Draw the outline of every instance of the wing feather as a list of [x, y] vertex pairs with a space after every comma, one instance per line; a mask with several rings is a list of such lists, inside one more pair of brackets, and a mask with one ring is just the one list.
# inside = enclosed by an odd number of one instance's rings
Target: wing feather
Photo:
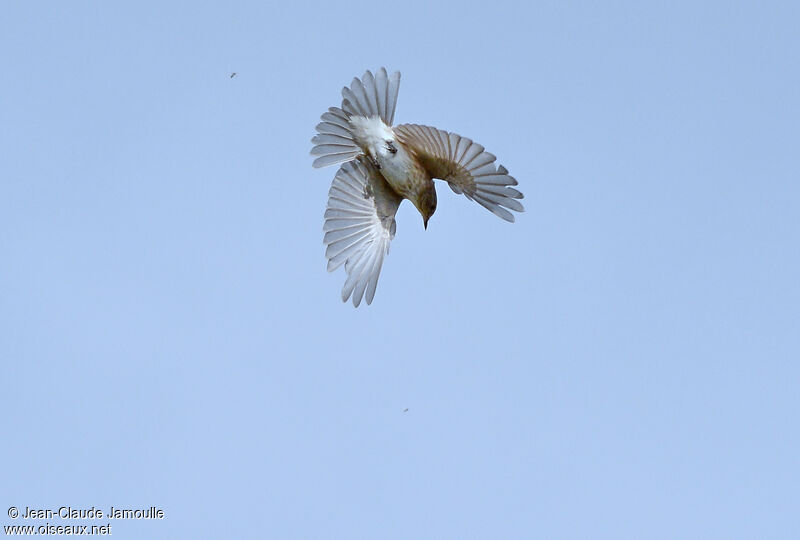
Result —
[[369, 162], [358, 159], [345, 163], [336, 174], [330, 190], [323, 228], [328, 270], [332, 271], [344, 264], [347, 277], [341, 293], [343, 301], [351, 299], [354, 306], [358, 307], [364, 298], [369, 305], [373, 300], [383, 261], [395, 232], [395, 214], [402, 199], [388, 185], [381, 175]]
[[409, 148], [432, 176], [447, 181], [453, 191], [479, 203], [496, 215], [507, 221], [514, 222], [514, 216], [508, 210], [523, 212], [525, 207], [516, 199], [523, 199], [523, 193], [509, 187], [519, 184], [502, 165], [495, 165], [496, 157], [480, 145], [465, 137], [432, 127], [414, 124], [402, 124], [393, 128], [399, 140]]

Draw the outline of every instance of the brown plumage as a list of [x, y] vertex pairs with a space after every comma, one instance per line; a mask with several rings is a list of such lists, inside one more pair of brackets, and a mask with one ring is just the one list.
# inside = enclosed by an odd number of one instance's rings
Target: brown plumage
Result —
[[433, 178], [446, 180], [453, 191], [477, 202], [506, 221], [513, 222], [514, 217], [509, 210], [523, 212], [522, 193], [512, 187], [518, 183], [502, 165], [495, 165], [495, 156], [470, 139], [429, 126], [406, 124], [392, 127], [400, 79], [399, 71], [389, 76], [382, 67], [375, 75], [368, 71], [342, 90], [342, 108], [332, 107], [321, 116], [311, 153], [316, 156], [314, 167], [345, 162], [337, 173], [331, 188], [324, 230], [329, 272], [344, 263], [348, 276], [341, 294], [345, 302], [350, 296], [357, 307], [365, 293], [368, 305], [372, 301], [383, 261], [396, 230], [395, 215], [400, 202], [409, 199], [421, 214], [425, 229], [438, 204]]

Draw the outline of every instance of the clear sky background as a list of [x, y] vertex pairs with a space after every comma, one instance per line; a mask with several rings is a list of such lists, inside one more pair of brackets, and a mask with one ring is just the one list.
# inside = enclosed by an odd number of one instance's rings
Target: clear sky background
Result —
[[[27, 523], [6, 518], [7, 507], [161, 507], [167, 516], [161, 522], [114, 522], [114, 538], [443, 539], [619, 539], [797, 538], [800, 527], [800, 44], [798, 3], [664, 2], [597, 3], [259, 2], [74, 2], [4, 2], [0, 23], [0, 351], [2, 359], [0, 525]], [[340, 103], [340, 89], [357, 75], [383, 66], [403, 73], [395, 121], [426, 123], [473, 138], [495, 154], [519, 181], [527, 211], [511, 225], [439, 184], [439, 206], [426, 232], [414, 207], [405, 202], [373, 305], [354, 308], [338, 298], [345, 274], [325, 272], [322, 216], [335, 167], [313, 170], [310, 139], [321, 112]]]

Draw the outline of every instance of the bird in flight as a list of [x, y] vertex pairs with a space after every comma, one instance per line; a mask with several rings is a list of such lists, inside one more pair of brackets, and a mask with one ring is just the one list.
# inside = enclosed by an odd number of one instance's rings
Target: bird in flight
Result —
[[396, 231], [395, 215], [402, 200], [409, 199], [421, 214], [425, 228], [436, 209], [437, 197], [433, 179], [443, 179], [455, 193], [464, 195], [506, 221], [513, 222], [515, 217], [509, 210], [523, 213], [522, 193], [513, 188], [517, 182], [502, 165], [495, 165], [496, 157], [468, 138], [432, 127], [415, 124], [393, 125], [400, 80], [400, 72], [389, 75], [384, 67], [373, 74], [367, 70], [361, 79], [354, 78], [350, 86], [342, 89], [342, 107], [331, 107], [322, 115], [313, 142], [314, 168], [343, 163], [333, 179], [325, 214], [324, 233], [328, 271], [333, 271], [344, 264], [347, 276], [341, 295], [344, 302], [351, 298], [356, 308], [365, 296], [367, 305], [372, 302], [383, 262]]

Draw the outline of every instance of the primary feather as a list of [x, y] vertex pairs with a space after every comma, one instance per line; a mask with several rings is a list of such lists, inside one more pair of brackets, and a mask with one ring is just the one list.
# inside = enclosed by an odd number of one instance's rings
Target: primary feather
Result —
[[484, 147], [465, 137], [429, 126], [410, 124], [404, 124], [393, 127], [399, 141], [406, 145], [432, 177], [447, 181], [453, 191], [479, 203], [496, 215], [510, 222], [514, 222], [514, 216], [507, 209], [523, 213], [524, 207], [517, 199], [523, 198], [523, 194], [510, 186], [516, 186], [517, 182], [502, 165], [495, 167], [496, 156], [485, 151]]
[[345, 163], [338, 171], [331, 186], [323, 229], [328, 261], [328, 270], [332, 271], [344, 264], [348, 276], [342, 291], [342, 298], [345, 302], [352, 296], [353, 305], [357, 307], [366, 293], [367, 305], [372, 302], [385, 255], [389, 253], [389, 245], [395, 234], [396, 226], [394, 217], [402, 199], [389, 188], [384, 179], [371, 164], [358, 160]]

